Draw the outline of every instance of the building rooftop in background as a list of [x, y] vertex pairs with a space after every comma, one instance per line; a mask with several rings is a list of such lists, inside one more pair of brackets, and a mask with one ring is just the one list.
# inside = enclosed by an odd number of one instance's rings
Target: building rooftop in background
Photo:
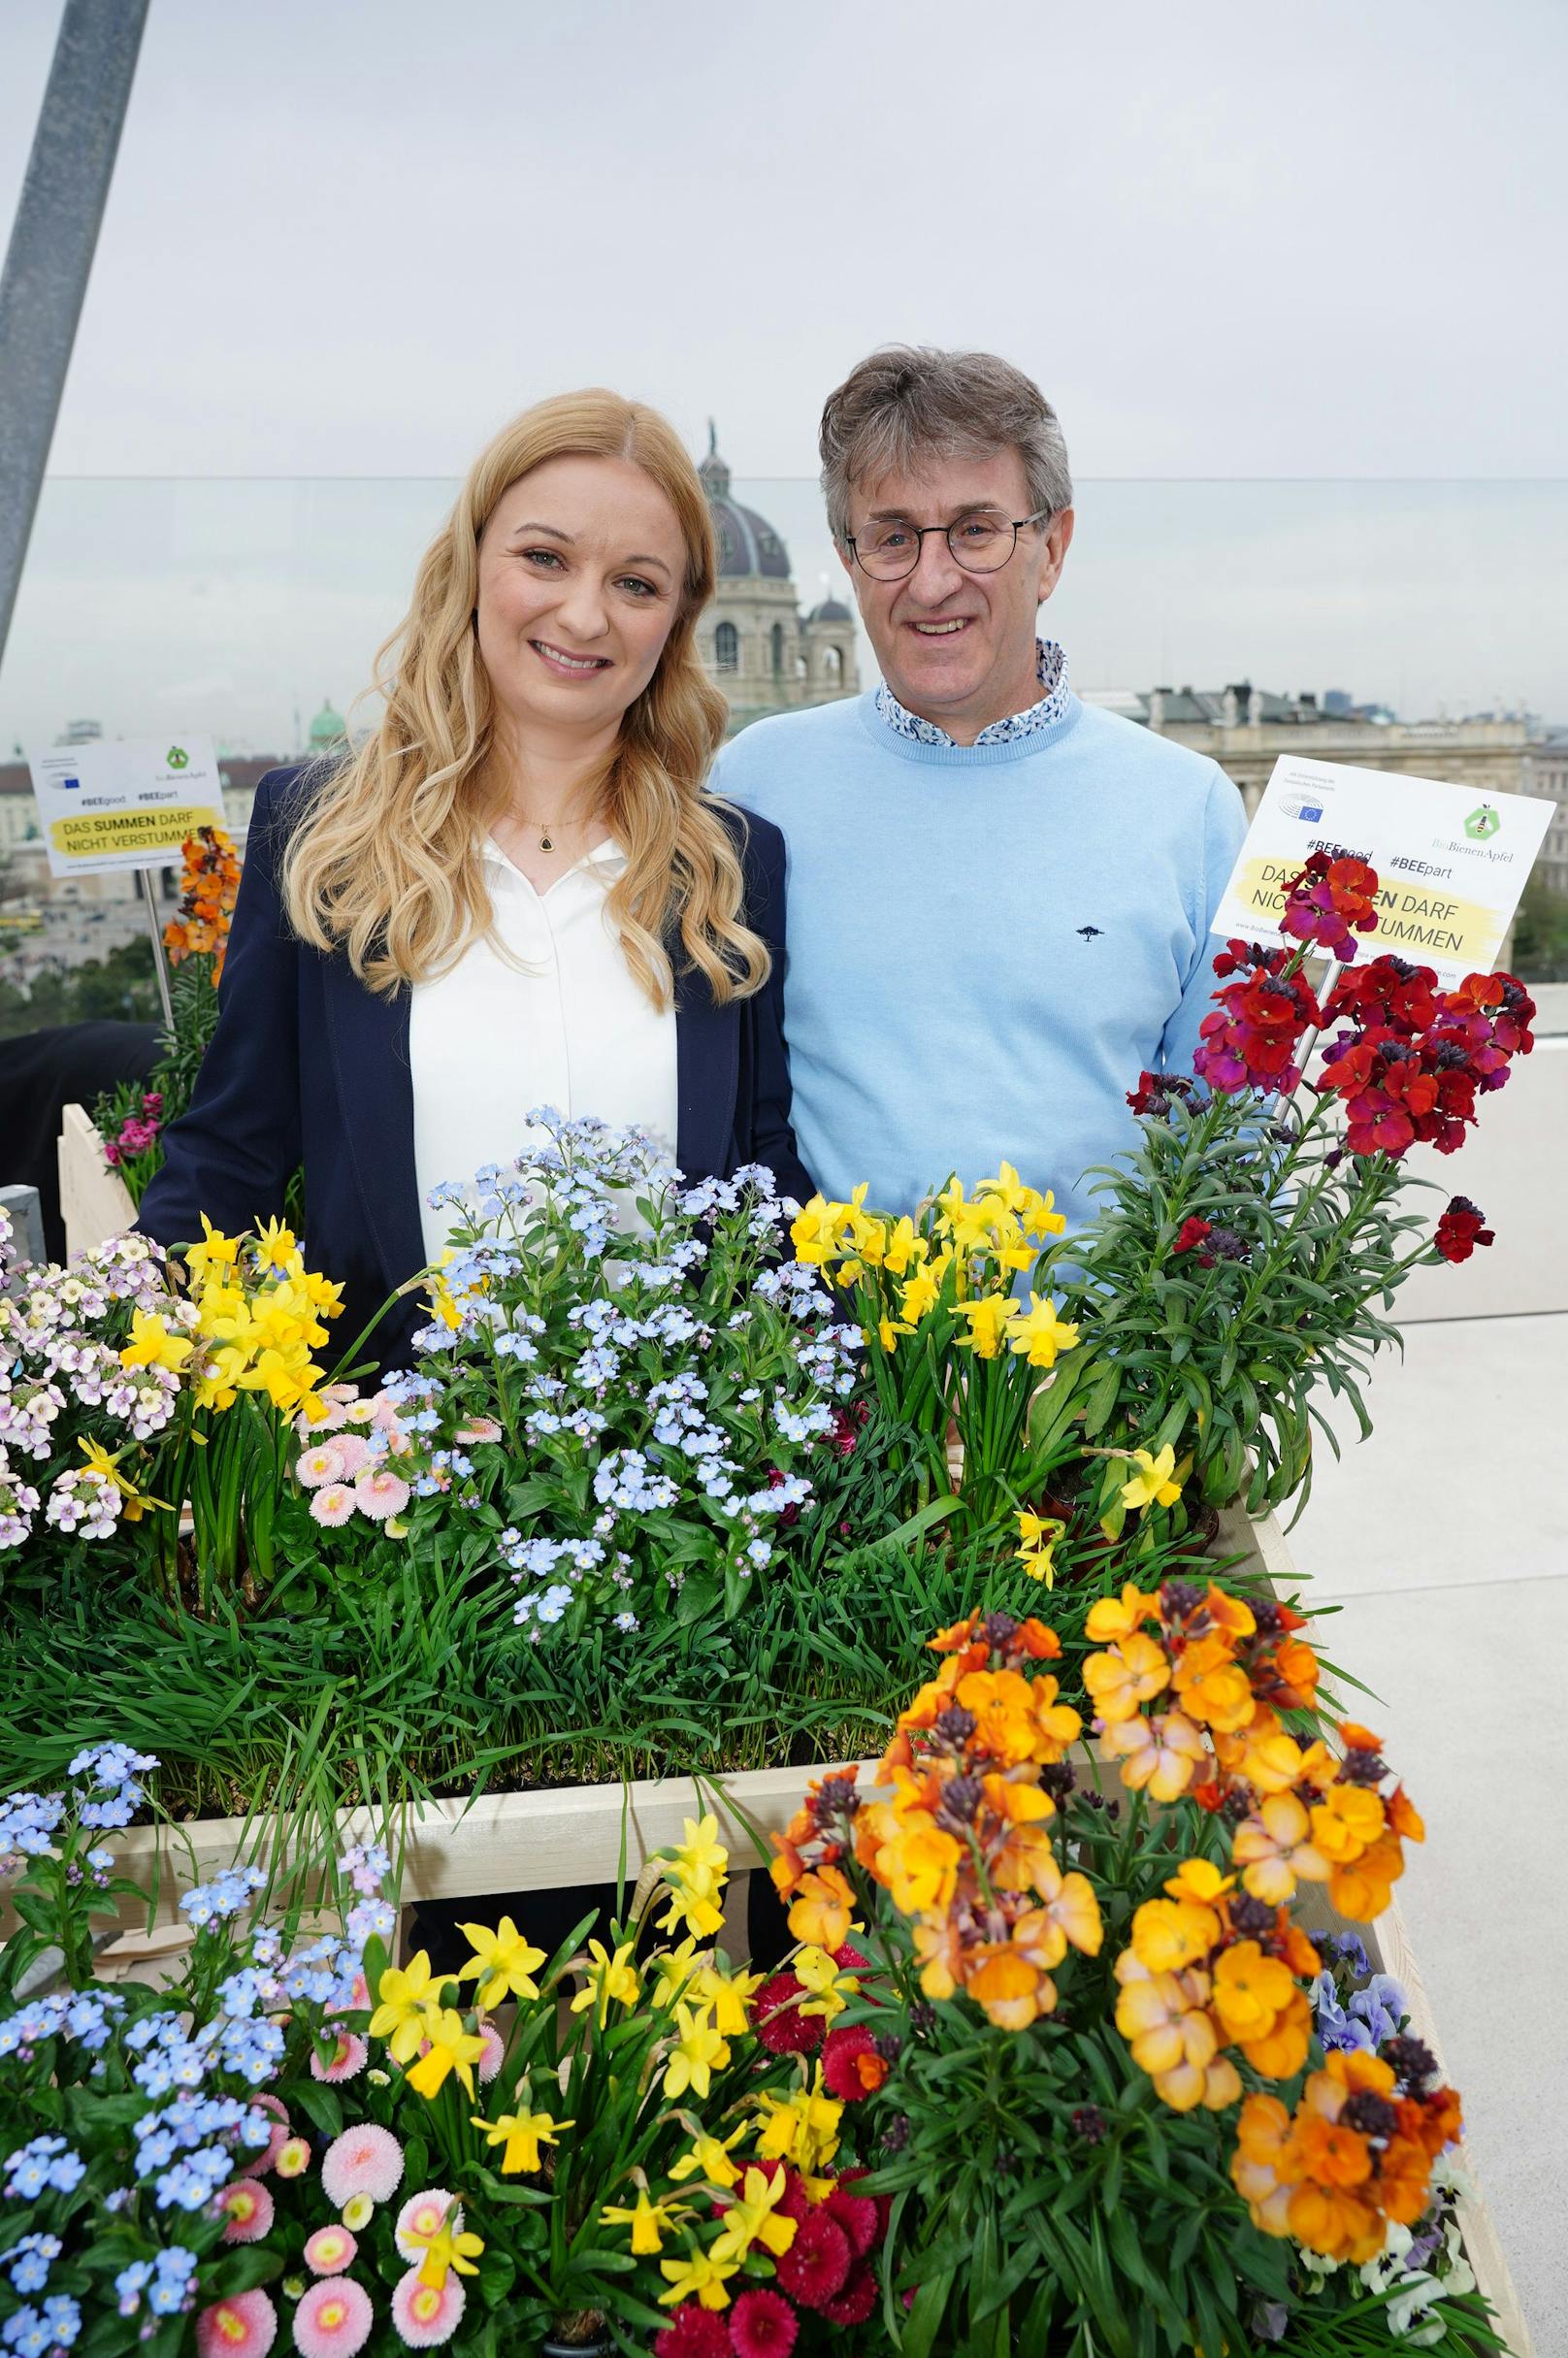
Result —
[[1084, 702], [1110, 709], [1216, 760], [1240, 788], [1249, 810], [1254, 809], [1277, 759], [1286, 754], [1454, 781], [1496, 792], [1530, 792], [1527, 774], [1531, 729], [1524, 715], [1403, 722], [1385, 704], [1353, 704], [1345, 691], [1276, 693], [1244, 680], [1214, 689], [1161, 686], [1146, 690], [1084, 690]]

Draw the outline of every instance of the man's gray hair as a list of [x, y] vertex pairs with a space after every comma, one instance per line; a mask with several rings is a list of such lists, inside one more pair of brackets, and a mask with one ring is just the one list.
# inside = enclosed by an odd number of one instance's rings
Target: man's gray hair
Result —
[[819, 438], [823, 485], [831, 530], [840, 544], [849, 538], [851, 487], [916, 466], [928, 456], [981, 455], [1006, 445], [1017, 449], [1024, 463], [1031, 509], [1060, 513], [1073, 498], [1065, 443], [1056, 413], [1031, 379], [1008, 362], [991, 353], [896, 345], [880, 348], [859, 364], [825, 404]]

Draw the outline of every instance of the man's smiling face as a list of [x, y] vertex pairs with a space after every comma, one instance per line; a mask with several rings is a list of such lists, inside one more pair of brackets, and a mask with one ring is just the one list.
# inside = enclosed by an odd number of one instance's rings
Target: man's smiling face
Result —
[[[959, 743], [970, 743], [983, 728], [1037, 702], [1035, 644], [1037, 608], [1056, 585], [1072, 533], [1072, 510], [1021, 529], [1011, 558], [996, 572], [974, 573], [960, 566], [941, 531], [926, 533], [914, 570], [898, 581], [875, 579], [844, 551], [860, 609], [888, 687], [901, 704], [947, 730]], [[1010, 445], [980, 456], [929, 457], [916, 468], [855, 486], [850, 508], [850, 533], [861, 540], [869, 529], [960, 525], [969, 516], [1010, 524], [1032, 511], [1023, 457]]]

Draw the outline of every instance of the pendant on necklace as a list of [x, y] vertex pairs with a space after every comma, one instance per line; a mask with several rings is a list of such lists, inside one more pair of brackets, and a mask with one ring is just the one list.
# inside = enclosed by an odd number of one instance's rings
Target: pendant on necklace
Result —
[[539, 836], [539, 847], [541, 853], [547, 854], [553, 851], [553, 840], [547, 833]]

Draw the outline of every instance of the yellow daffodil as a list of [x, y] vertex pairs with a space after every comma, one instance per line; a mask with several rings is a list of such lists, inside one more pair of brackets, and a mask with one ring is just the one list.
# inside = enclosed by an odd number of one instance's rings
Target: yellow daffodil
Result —
[[140, 1365], [158, 1366], [178, 1373], [190, 1357], [195, 1346], [187, 1336], [170, 1331], [162, 1316], [133, 1309], [130, 1340], [118, 1353], [120, 1364], [127, 1368]]
[[376, 1992], [378, 2003], [369, 2021], [370, 2036], [386, 2040], [394, 2062], [407, 2065], [426, 2037], [428, 2023], [439, 2012], [439, 1982], [434, 1981], [428, 1952], [421, 1950], [415, 1953], [406, 1968], [387, 1967], [380, 1976]]
[[560, 2133], [575, 2125], [574, 2119], [556, 2119], [547, 2112], [502, 2114], [491, 2124], [478, 2115], [472, 2118], [472, 2125], [483, 2131], [487, 2145], [504, 2146], [498, 2169], [504, 2174], [519, 2173], [536, 2174], [543, 2167], [541, 2145], [558, 2142]]
[[[896, 1355], [899, 1336], [912, 1330], [905, 1325], [895, 1322], [885, 1315], [878, 1320], [875, 1339], [882, 1352], [889, 1357]], [[863, 1337], [868, 1349], [873, 1338], [869, 1329], [863, 1329]]]
[[799, 2004], [800, 2015], [820, 2015], [830, 2024], [859, 1990], [859, 1980], [852, 1974], [840, 1972], [833, 1955], [820, 1947], [809, 1945], [800, 1949], [790, 1966], [797, 1978], [812, 1995]]
[[727, 2041], [712, 2025], [705, 2011], [695, 2012], [686, 2003], [677, 2003], [674, 2012], [676, 2038], [667, 2065], [663, 2084], [665, 2098], [671, 2103], [688, 2089], [704, 2101], [711, 2092], [711, 2071], [729, 2063], [731, 2051]]
[[887, 1230], [881, 1256], [881, 1264], [890, 1276], [900, 1278], [925, 1256], [927, 1249], [926, 1242], [915, 1229], [911, 1219], [906, 1214], [896, 1221]]
[[696, 2133], [689, 2150], [670, 2167], [670, 2177], [677, 2183], [696, 2177], [712, 2185], [728, 2188], [739, 2181], [741, 2172], [731, 2158], [732, 2149], [748, 2134], [749, 2124], [744, 2123], [725, 2141], [702, 2132]]
[[484, 2240], [474, 2233], [455, 2228], [445, 2224], [429, 2238], [419, 2271], [420, 2283], [437, 2291], [444, 2286], [449, 2272], [471, 2276], [478, 2274], [477, 2262], [485, 2247]]
[[699, 1973], [698, 1958], [703, 1953], [695, 1935], [690, 1935], [675, 1948], [660, 1952], [653, 1960], [655, 1979], [651, 1992], [651, 2002], [658, 2011], [669, 2011]]
[[1152, 1503], [1166, 1506], [1175, 1504], [1181, 1496], [1181, 1483], [1173, 1478], [1175, 1463], [1173, 1448], [1168, 1443], [1155, 1456], [1141, 1447], [1129, 1452], [1130, 1460], [1137, 1469], [1121, 1490], [1121, 1502], [1128, 1511], [1140, 1512]]
[[931, 1261], [917, 1269], [900, 1290], [899, 1298], [900, 1317], [906, 1327], [911, 1329], [926, 1318], [939, 1299], [947, 1260], [945, 1255], [940, 1261]]
[[243, 1239], [228, 1236], [214, 1228], [205, 1213], [201, 1217], [205, 1241], [190, 1246], [185, 1255], [186, 1266], [191, 1278], [193, 1292], [199, 1292], [215, 1277], [236, 1267]]
[[669, 2289], [657, 2296], [661, 2305], [680, 2304], [695, 2299], [703, 2309], [720, 2310], [729, 2305], [727, 2281], [737, 2273], [738, 2263], [715, 2261], [709, 2252], [699, 2250], [683, 2260], [661, 2260], [660, 2271], [669, 2280]]
[[819, 1266], [833, 1259], [837, 1250], [836, 1231], [840, 1222], [842, 1206], [829, 1204], [820, 1193], [810, 1198], [792, 1222], [791, 1238], [797, 1260], [805, 1264]]
[[596, 2018], [603, 2025], [610, 2000], [626, 2006], [636, 2005], [641, 1985], [631, 1962], [634, 1947], [631, 1941], [618, 1945], [612, 1956], [597, 1938], [588, 1944], [589, 1977], [587, 1984], [572, 1998], [571, 2012], [577, 2013], [596, 2006]]
[[1019, 1306], [1015, 1298], [1007, 1294], [996, 1294], [956, 1305], [958, 1315], [970, 1323], [970, 1333], [957, 1338], [957, 1348], [972, 1348], [981, 1359], [994, 1359], [999, 1355], [1011, 1324], [1018, 1316]]
[[1072, 1349], [1079, 1342], [1079, 1326], [1059, 1319], [1054, 1301], [1030, 1292], [1029, 1311], [1021, 1315], [1009, 1333], [1010, 1348], [1014, 1354], [1027, 1357], [1029, 1366], [1052, 1367], [1060, 1352]]
[[748, 2026], [748, 2010], [754, 1994], [768, 1977], [762, 1972], [749, 1973], [736, 1968], [725, 1974], [714, 1964], [707, 1964], [695, 1974], [691, 1983], [691, 1994], [699, 2005], [710, 2011], [715, 2028], [727, 2037], [744, 2036]]
[[459, 1969], [457, 1980], [477, 1980], [476, 2002], [481, 2009], [490, 2009], [507, 1995], [533, 2000], [540, 1995], [533, 1974], [546, 1959], [546, 1952], [529, 1943], [518, 1931], [511, 1916], [506, 1915], [494, 1931], [473, 1922], [457, 1926], [475, 1953]]
[[741, 2186], [724, 2212], [720, 2235], [708, 2248], [714, 2260], [743, 2262], [757, 2243], [776, 2259], [790, 2249], [796, 2238], [798, 2223], [793, 2217], [779, 2215], [774, 2208], [784, 2194], [787, 2181], [785, 2172], [767, 2173], [753, 2165], [746, 2169]]
[[699, 1820], [684, 1819], [684, 1840], [665, 1868], [670, 1908], [659, 1923], [667, 1931], [683, 1924], [699, 1937], [709, 1938], [722, 1928], [724, 1917], [716, 1900], [728, 1868], [729, 1850], [717, 1840], [717, 1818], [709, 1812]]
[[1028, 1510], [1019, 1510], [1016, 1517], [1021, 1543], [1014, 1556], [1032, 1579], [1045, 1581], [1047, 1588], [1054, 1586], [1054, 1546], [1065, 1527], [1059, 1519], [1043, 1518]]
[[605, 2224], [626, 2225], [631, 2229], [630, 2248], [633, 2256], [648, 2256], [661, 2252], [664, 2234], [671, 2231], [685, 2213], [685, 2207], [675, 2208], [666, 2201], [653, 2202], [645, 2186], [639, 2188], [636, 2205], [632, 2207], [604, 2207], [599, 2215]]
[[820, 2062], [810, 2088], [799, 2088], [786, 2097], [765, 2092], [756, 2099], [763, 2120], [757, 2140], [757, 2151], [762, 2159], [782, 2159], [793, 2162], [802, 2175], [812, 2174], [819, 2165], [831, 2159], [836, 2148], [843, 2105], [825, 2095]]
[[281, 1274], [294, 1274], [304, 1267], [293, 1232], [280, 1220], [274, 1218], [257, 1228], [255, 1241], [256, 1263], [259, 1270], [275, 1270]]
[[148, 1509], [171, 1511], [167, 1503], [140, 1490], [132, 1478], [121, 1469], [119, 1461], [126, 1452], [110, 1453], [100, 1443], [79, 1436], [78, 1445], [86, 1461], [87, 1467], [114, 1487], [120, 1494], [122, 1519], [127, 1522], [138, 1522]]
[[450, 2074], [455, 2073], [471, 2099], [474, 2093], [473, 2067], [485, 2054], [485, 2041], [479, 2035], [466, 2031], [462, 2015], [452, 2009], [441, 2009], [427, 2023], [425, 2034], [429, 2049], [407, 2069], [408, 2083], [424, 2098], [432, 2101]]

